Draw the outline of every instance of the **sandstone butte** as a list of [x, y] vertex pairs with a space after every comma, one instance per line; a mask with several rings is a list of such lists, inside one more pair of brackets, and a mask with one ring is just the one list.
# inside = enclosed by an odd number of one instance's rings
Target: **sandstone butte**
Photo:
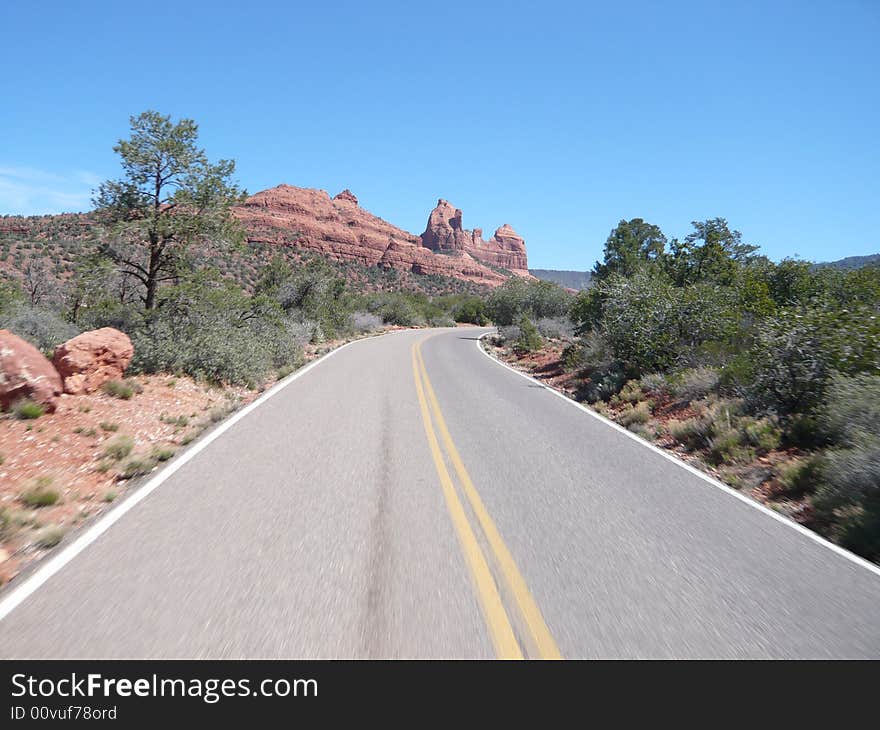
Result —
[[443, 199], [431, 213], [425, 232], [419, 237], [393, 225], [361, 208], [355, 195], [347, 189], [332, 198], [323, 190], [281, 185], [254, 194], [233, 211], [245, 226], [249, 242], [292, 246], [317, 252], [335, 260], [357, 262], [365, 266], [411, 271], [416, 274], [437, 274], [495, 287], [509, 278], [497, 269], [504, 268], [517, 275], [528, 276], [525, 242], [509, 225], [502, 225], [489, 241], [483, 240], [481, 228], [469, 231], [462, 229], [462, 213]]

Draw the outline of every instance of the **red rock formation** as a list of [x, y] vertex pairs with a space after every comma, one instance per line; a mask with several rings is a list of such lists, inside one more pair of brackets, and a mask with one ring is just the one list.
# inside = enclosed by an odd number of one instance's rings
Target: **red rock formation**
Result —
[[106, 382], [121, 378], [132, 359], [134, 350], [130, 338], [124, 333], [109, 326], [101, 329], [84, 332], [57, 347], [54, 354], [53, 362], [64, 383], [64, 392], [75, 395], [94, 392]]
[[348, 189], [346, 189], [334, 196], [333, 200], [345, 200], [354, 203], [354, 205], [358, 205], [358, 198]]
[[349, 191], [344, 191], [332, 199], [326, 191], [282, 185], [254, 194], [233, 211], [245, 225], [249, 242], [286, 245], [314, 251], [337, 260], [355, 261], [365, 265], [411, 271], [415, 273], [444, 275], [492, 286], [500, 285], [507, 278], [460, 251], [453, 251], [451, 255], [436, 254], [424, 248], [419, 238], [369, 213], [357, 204], [357, 198]]
[[6, 409], [19, 400], [28, 399], [44, 405], [49, 412], [55, 411], [56, 399], [62, 392], [62, 381], [57, 371], [36, 347], [7, 330], [0, 330], [0, 406]]
[[518, 275], [528, 276], [527, 258], [524, 240], [507, 223], [497, 229], [492, 239], [485, 241], [482, 237], [482, 229], [467, 230], [462, 228], [462, 211], [453, 207], [448, 201], [440, 199], [429, 217], [426, 229], [421, 238], [423, 245], [433, 251], [466, 253], [475, 259], [493, 266], [505, 268]]

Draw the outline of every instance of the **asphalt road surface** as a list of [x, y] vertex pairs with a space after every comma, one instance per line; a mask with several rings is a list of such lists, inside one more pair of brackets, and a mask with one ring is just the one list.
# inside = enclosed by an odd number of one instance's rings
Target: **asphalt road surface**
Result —
[[45, 563], [0, 593], [1, 657], [215, 657], [219, 658], [448, 657], [880, 657], [880, 575], [735, 497], [479, 352], [476, 328], [400, 332], [351, 344], [311, 368], [236, 421], [207, 444], [196, 442], [174, 472], [133, 506], [108, 527], [72, 556], [59, 553], [48, 579]]

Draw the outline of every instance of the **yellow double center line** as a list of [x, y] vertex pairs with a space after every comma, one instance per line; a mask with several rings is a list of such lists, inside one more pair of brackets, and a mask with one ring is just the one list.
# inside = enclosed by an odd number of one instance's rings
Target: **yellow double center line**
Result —
[[530, 646], [541, 659], [562, 659], [561, 655], [540, 611], [495, 524], [485, 507], [463, 463], [447, 427], [425, 367], [421, 352], [421, 341], [412, 347], [413, 372], [426, 435], [451, 518], [457, 532], [466, 561], [472, 574], [483, 613], [498, 657], [508, 659], [523, 659], [523, 652], [517, 639], [494, 577], [447, 468], [434, 426], [435, 424], [464, 493], [477, 520], [508, 590], [512, 595], [526, 631]]

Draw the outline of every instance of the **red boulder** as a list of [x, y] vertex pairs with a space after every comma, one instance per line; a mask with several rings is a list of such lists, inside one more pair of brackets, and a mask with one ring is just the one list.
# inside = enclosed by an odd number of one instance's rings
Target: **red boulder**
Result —
[[134, 349], [130, 339], [126, 334], [113, 328], [106, 327], [101, 329], [84, 332], [56, 348], [53, 361], [63, 381], [64, 392], [75, 395], [94, 392], [102, 386], [105, 382], [121, 378], [132, 359]]
[[16, 401], [28, 399], [41, 404], [50, 412], [55, 410], [57, 396], [62, 393], [62, 382], [58, 372], [36, 347], [7, 330], [0, 330], [0, 406], [7, 410]]

